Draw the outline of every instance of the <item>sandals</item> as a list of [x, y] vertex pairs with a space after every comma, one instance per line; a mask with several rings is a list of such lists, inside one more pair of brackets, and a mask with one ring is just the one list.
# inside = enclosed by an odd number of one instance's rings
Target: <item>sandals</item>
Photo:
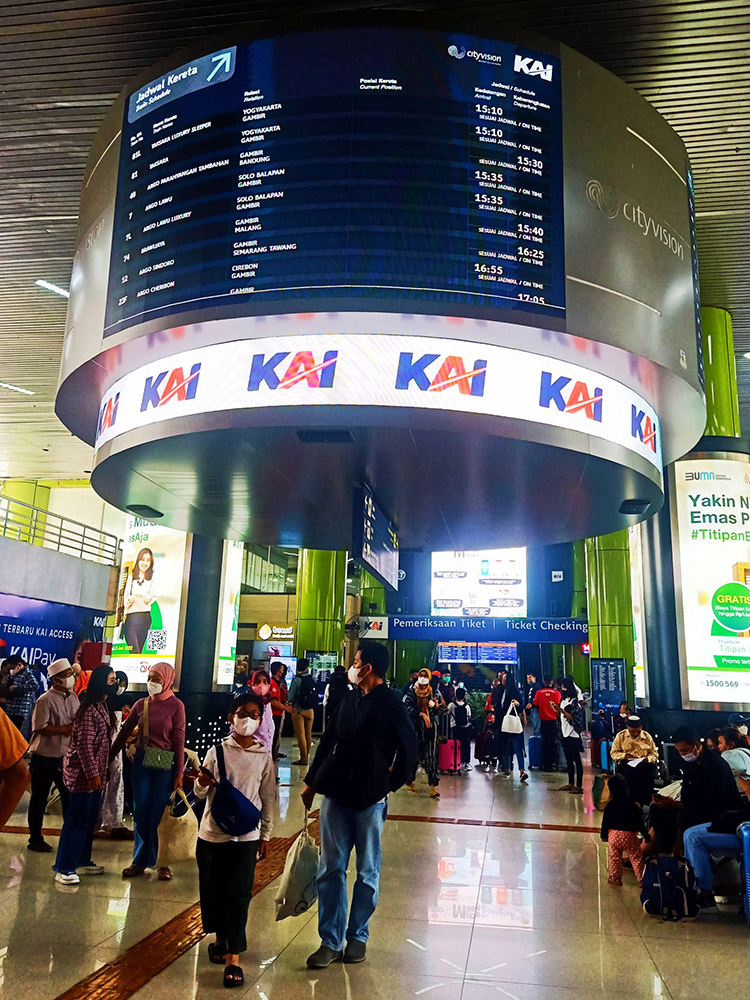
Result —
[[173, 874], [170, 868], [166, 866], [162, 866], [157, 869], [158, 881], [169, 881], [173, 879]]
[[231, 965], [225, 968], [223, 983], [224, 987], [229, 988], [236, 988], [244, 984], [244, 974], [241, 966]]
[[222, 950], [218, 943], [210, 943], [208, 946], [208, 952], [209, 960], [214, 964], [224, 965], [226, 957], [226, 949]]

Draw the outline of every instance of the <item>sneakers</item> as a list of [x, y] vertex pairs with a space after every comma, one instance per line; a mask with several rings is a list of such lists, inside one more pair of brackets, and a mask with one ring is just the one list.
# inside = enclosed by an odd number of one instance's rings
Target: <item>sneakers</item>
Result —
[[358, 963], [364, 961], [366, 957], [366, 943], [355, 939], [347, 941], [343, 957], [343, 962], [351, 964]]
[[468, 763], [464, 763], [462, 766], [463, 771], [468, 772], [473, 770], [473, 767]]
[[697, 902], [701, 911], [707, 911], [718, 912], [718, 906], [715, 898], [713, 894], [710, 890], [699, 890], [697, 896]]
[[40, 853], [51, 853], [53, 850], [52, 846], [47, 843], [41, 836], [39, 839], [29, 840], [27, 846], [27, 850]]
[[529, 779], [529, 774], [525, 771], [521, 771], [520, 776], [520, 780], [523, 782], [527, 782]]
[[322, 969], [327, 967], [334, 962], [341, 961], [343, 957], [343, 952], [334, 950], [322, 944], [318, 950], [309, 956], [306, 963], [308, 968]]
[[80, 883], [80, 879], [77, 873], [64, 873], [58, 872], [55, 876], [55, 882], [56, 882], [62, 885], [76, 885]]
[[104, 873], [104, 866], [92, 863], [78, 868], [76, 874], [86, 876], [100, 875]]

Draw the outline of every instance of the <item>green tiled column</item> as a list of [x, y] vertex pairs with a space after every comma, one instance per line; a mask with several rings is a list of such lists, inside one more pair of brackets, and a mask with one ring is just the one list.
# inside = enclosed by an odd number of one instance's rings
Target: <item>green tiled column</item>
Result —
[[[586, 563], [586, 543], [580, 541], [573, 544], [573, 596], [571, 612], [571, 616], [577, 618], [585, 618], [587, 614], [588, 599], [587, 590]], [[579, 645], [567, 645], [562, 647], [566, 674], [571, 674], [582, 690], [588, 689], [590, 681], [589, 657], [582, 653]]]
[[711, 436], [741, 437], [736, 371], [731, 315], [723, 308], [706, 307], [701, 309], [707, 414], [705, 434]]
[[626, 675], [627, 696], [631, 704], [634, 695], [632, 669], [634, 662], [634, 652], [629, 547], [628, 533], [626, 529], [615, 533], [586, 540], [586, 564], [588, 587], [588, 605], [589, 635], [592, 657], [613, 658], [624, 658], [627, 664]]
[[297, 655], [303, 657], [305, 650], [339, 652], [344, 638], [344, 630], [346, 606], [346, 586], [347, 552], [302, 549], [299, 554], [296, 645]]

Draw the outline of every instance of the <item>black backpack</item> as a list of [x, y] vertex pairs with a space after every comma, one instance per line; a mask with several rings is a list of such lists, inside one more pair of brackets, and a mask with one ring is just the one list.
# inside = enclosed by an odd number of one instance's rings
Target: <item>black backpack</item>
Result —
[[454, 703], [454, 716], [456, 727], [463, 728], [468, 725], [468, 720], [467, 705], [460, 703]]
[[300, 678], [300, 687], [299, 702], [302, 710], [315, 709], [318, 704], [318, 694], [316, 684], [313, 678], [309, 675], [305, 675]]

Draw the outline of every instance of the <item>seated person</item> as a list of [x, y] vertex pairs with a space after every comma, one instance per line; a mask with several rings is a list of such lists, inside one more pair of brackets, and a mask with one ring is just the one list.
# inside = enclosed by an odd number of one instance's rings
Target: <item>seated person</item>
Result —
[[619, 710], [617, 714], [612, 713], [610, 717], [611, 727], [611, 731], [615, 734], [626, 730], [629, 717], [633, 714], [627, 702], [622, 702], [619, 707]]
[[724, 759], [729, 765], [741, 790], [740, 779], [750, 780], [750, 750], [747, 738], [734, 727], [729, 727], [719, 731], [717, 742], [718, 749]]
[[658, 752], [652, 737], [642, 729], [641, 721], [638, 716], [632, 715], [627, 718], [627, 729], [618, 733], [613, 742], [611, 750], [611, 757], [615, 764], [616, 773], [624, 775], [628, 783], [632, 800], [642, 806], [647, 805], [650, 801], [654, 786], [655, 765], [658, 759]]

